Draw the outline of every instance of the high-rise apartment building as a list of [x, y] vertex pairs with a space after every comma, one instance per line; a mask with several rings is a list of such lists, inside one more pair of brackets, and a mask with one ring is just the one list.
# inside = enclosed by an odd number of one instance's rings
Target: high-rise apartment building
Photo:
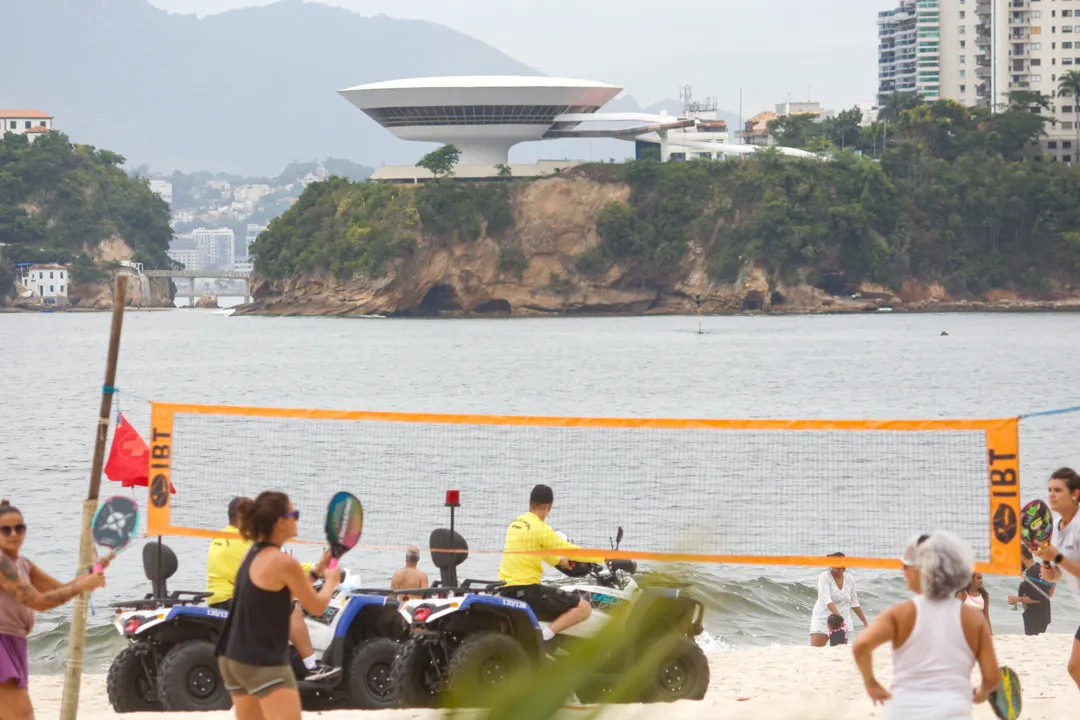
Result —
[[900, 0], [897, 8], [879, 13], [879, 97], [896, 92], [914, 92], [930, 101], [945, 97], [969, 106], [1001, 107], [1008, 103], [1010, 92], [1021, 90], [1041, 93], [1051, 98], [1051, 116], [1058, 121], [1047, 125], [1047, 135], [1042, 144], [1048, 156], [1065, 163], [1080, 160], [1075, 144], [1075, 97], [1057, 98], [1059, 75], [1080, 67], [1080, 0]]

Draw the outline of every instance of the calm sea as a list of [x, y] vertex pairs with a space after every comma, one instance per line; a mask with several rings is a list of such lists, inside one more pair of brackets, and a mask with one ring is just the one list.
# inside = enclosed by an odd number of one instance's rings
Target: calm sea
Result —
[[[145, 397], [164, 401], [377, 410], [592, 416], [877, 418], [996, 417], [1080, 403], [1076, 369], [1080, 348], [1080, 315], [1023, 314], [707, 317], [699, 336], [696, 317], [424, 320], [229, 317], [216, 311], [128, 312], [125, 323], [118, 378], [120, 408], [145, 436], [150, 419]], [[73, 573], [81, 498], [85, 497], [110, 321], [108, 314], [0, 314], [0, 407], [0, 493], [22, 508], [30, 528], [25, 551], [40, 565], [63, 579]], [[708, 606], [707, 628], [716, 651], [746, 645], [805, 644], [817, 569], [706, 566], [678, 570]], [[1080, 466], [1080, 413], [1026, 421], [1022, 430], [1022, 491], [1025, 500], [1042, 494], [1048, 472], [1062, 465]], [[109, 572], [109, 587], [96, 594], [89, 666], [105, 667], [122, 644], [109, 624], [108, 602], [147, 592], [136, 550], [123, 556]], [[58, 671], [66, 651], [68, 608], [40, 615], [31, 650], [36, 673]], [[905, 595], [897, 574], [855, 571], [864, 607], [874, 614]], [[171, 538], [182, 564], [171, 589], [201, 589], [205, 570], [205, 542]], [[1004, 602], [1019, 580], [993, 577], [988, 583], [995, 632], [1022, 632], [1021, 617]], [[370, 584], [383, 584], [400, 562], [397, 554], [369, 553], [347, 561]], [[837, 500], [830, 512], [879, 513], [881, 489], [869, 482]], [[1063, 596], [1055, 600], [1053, 631], [1072, 633], [1080, 621], [1080, 600]], [[760, 513], [776, 514], [777, 500], [762, 488]], [[517, 512], [520, 498], [506, 498], [508, 512]], [[661, 501], [654, 509], [660, 524], [666, 511]], [[403, 496], [403, 507], [419, 500]]]

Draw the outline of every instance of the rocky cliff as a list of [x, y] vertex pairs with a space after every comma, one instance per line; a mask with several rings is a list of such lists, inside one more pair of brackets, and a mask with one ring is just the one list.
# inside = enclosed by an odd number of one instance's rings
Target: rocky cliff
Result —
[[[485, 228], [477, 239], [431, 237], [418, 226], [415, 251], [389, 266], [384, 277], [337, 280], [325, 271], [280, 279], [254, 278], [252, 303], [237, 308], [236, 314], [424, 316], [598, 314], [681, 314], [697, 312], [716, 313], [755, 311], [782, 312], [852, 312], [889, 308], [899, 310], [1080, 309], [1080, 296], [1064, 291], [1036, 297], [1005, 291], [955, 297], [940, 284], [906, 279], [897, 291], [865, 282], [829, 292], [818, 274], [816, 286], [805, 281], [814, 274], [804, 270], [785, 282], [755, 263], [744, 264], [733, 282], [719, 282], [710, 274], [707, 254], [701, 245], [692, 241], [676, 267], [659, 278], [642, 279], [632, 263], [614, 262], [599, 276], [579, 271], [582, 256], [600, 245], [596, 216], [611, 202], [628, 202], [632, 188], [626, 183], [595, 180], [580, 176], [552, 178], [517, 185], [510, 199], [514, 224], [502, 237], [490, 237]], [[507, 248], [518, 248], [524, 259], [514, 270], [501, 260]]]

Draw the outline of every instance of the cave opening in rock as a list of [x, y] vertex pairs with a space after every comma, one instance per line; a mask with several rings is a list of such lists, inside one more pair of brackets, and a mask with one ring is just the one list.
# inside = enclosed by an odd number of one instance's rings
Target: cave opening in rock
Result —
[[479, 305], [474, 308], [473, 312], [477, 314], [489, 314], [510, 315], [512, 310], [510, 303], [503, 299], [492, 299]]
[[432, 287], [412, 313], [417, 316], [428, 317], [437, 316], [444, 313], [452, 313], [461, 312], [462, 308], [456, 293], [453, 288], [447, 285], [438, 284]]
[[747, 294], [744, 299], [742, 305], [742, 311], [757, 311], [763, 309], [764, 305], [764, 298], [762, 294], [755, 291]]
[[770, 305], [775, 306], [780, 306], [785, 305], [786, 299], [784, 295], [778, 291], [774, 291], [770, 298]]

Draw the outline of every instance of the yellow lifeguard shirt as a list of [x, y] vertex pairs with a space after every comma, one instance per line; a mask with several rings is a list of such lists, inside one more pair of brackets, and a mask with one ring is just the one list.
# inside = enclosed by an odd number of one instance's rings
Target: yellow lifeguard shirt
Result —
[[[554, 567], [560, 559], [560, 554], [544, 555], [528, 555], [510, 554], [516, 551], [531, 550], [556, 550], [575, 549], [579, 547], [563, 539], [548, 525], [532, 512], [527, 512], [514, 520], [508, 528], [498, 575], [508, 586], [534, 585], [540, 583], [543, 575], [543, 561]], [[602, 559], [597, 559], [592, 562], [602, 562]]]

